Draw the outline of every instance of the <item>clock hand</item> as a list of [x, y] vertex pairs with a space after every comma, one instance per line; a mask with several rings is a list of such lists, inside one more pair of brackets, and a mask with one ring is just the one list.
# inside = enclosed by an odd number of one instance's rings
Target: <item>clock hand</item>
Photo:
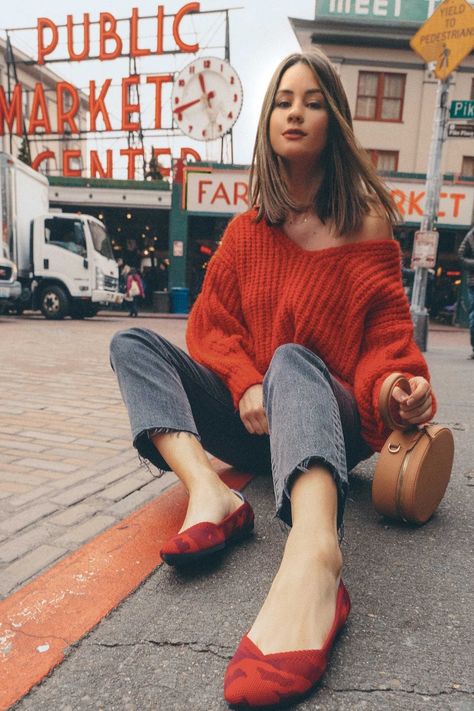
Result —
[[199, 73], [198, 76], [199, 81], [203, 94], [206, 94], [206, 90], [204, 77], [202, 73]]
[[180, 113], [188, 108], [201, 102], [201, 98], [195, 100], [182, 105], [177, 107], [173, 109], [173, 113]]
[[215, 96], [214, 92], [211, 92], [207, 93], [205, 83], [204, 74], [200, 73], [199, 72], [198, 77], [201, 89], [203, 93], [203, 97], [205, 98], [208, 107], [211, 108], [211, 101], [209, 100]]
[[[178, 106], [173, 109], [173, 113], [181, 113], [188, 108], [189, 108], [201, 102], [203, 98], [199, 98], [199, 99], [194, 100], [185, 104]], [[208, 101], [215, 96], [215, 92], [211, 91], [205, 96]]]

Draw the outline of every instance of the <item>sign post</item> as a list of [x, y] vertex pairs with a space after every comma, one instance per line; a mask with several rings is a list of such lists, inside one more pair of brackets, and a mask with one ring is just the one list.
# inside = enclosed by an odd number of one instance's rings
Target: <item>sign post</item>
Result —
[[[409, 42], [412, 49], [428, 63], [435, 63], [434, 72], [438, 79], [436, 103], [427, 172], [425, 209], [420, 228], [420, 233], [433, 233], [438, 210], [442, 178], [440, 170], [443, 144], [446, 136], [450, 75], [474, 47], [474, 10], [467, 0], [444, 0]], [[427, 266], [416, 266], [411, 305], [411, 312], [414, 325], [414, 337], [421, 350], [426, 352], [428, 331], [428, 312], [425, 305], [428, 275]]]

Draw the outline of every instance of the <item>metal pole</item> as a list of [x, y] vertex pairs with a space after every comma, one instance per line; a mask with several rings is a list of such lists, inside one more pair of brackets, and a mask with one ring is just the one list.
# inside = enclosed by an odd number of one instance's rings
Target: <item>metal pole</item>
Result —
[[[229, 14], [229, 10], [226, 10], [225, 13], [226, 17], [225, 26], [225, 59], [230, 63], [230, 31]], [[230, 163], [233, 164], [233, 131], [231, 128], [229, 132], [230, 154]], [[223, 154], [225, 135], [222, 139], [221, 150], [221, 162], [223, 162]]]
[[[448, 115], [448, 100], [450, 84], [450, 77], [443, 80], [438, 81], [433, 129], [427, 171], [425, 211], [421, 222], [420, 231], [428, 231], [433, 229], [436, 221], [439, 205], [440, 190], [442, 184], [441, 161], [443, 144], [445, 140]], [[414, 333], [415, 341], [423, 352], [427, 351], [428, 320], [428, 312], [425, 305], [428, 279], [428, 272], [426, 268], [416, 267], [411, 304], [411, 313], [414, 326]]]
[[[7, 88], [8, 98], [9, 104], [11, 101], [11, 78], [10, 69], [11, 65], [14, 60], [11, 43], [8, 32], [7, 33], [6, 59], [7, 61]], [[9, 151], [12, 156], [13, 153], [13, 135], [10, 130], [9, 137]]]

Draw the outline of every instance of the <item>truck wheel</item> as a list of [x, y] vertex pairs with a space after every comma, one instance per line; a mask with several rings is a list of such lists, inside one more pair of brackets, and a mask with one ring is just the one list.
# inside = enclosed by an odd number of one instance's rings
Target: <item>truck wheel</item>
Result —
[[60, 320], [69, 314], [69, 301], [66, 291], [61, 287], [56, 285], [52, 285], [45, 288], [41, 294], [40, 305], [41, 311], [46, 319], [55, 320]]
[[89, 318], [94, 317], [95, 317], [100, 309], [100, 305], [90, 304], [86, 307], [85, 314], [85, 316]]

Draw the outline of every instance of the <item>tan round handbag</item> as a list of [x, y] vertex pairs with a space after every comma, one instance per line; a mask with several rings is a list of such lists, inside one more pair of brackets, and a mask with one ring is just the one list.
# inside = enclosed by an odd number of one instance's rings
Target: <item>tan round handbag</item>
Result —
[[398, 404], [392, 398], [392, 391], [397, 385], [410, 394], [410, 386], [407, 379], [399, 373], [394, 373], [384, 381], [379, 397], [379, 407], [384, 424], [393, 431], [387, 440], [378, 459], [372, 485], [372, 500], [375, 508], [379, 513], [391, 518], [400, 519], [411, 523], [422, 524], [429, 520], [444, 496], [451, 474], [454, 452], [454, 442], [452, 433], [447, 427], [436, 425], [413, 426], [397, 421]]

